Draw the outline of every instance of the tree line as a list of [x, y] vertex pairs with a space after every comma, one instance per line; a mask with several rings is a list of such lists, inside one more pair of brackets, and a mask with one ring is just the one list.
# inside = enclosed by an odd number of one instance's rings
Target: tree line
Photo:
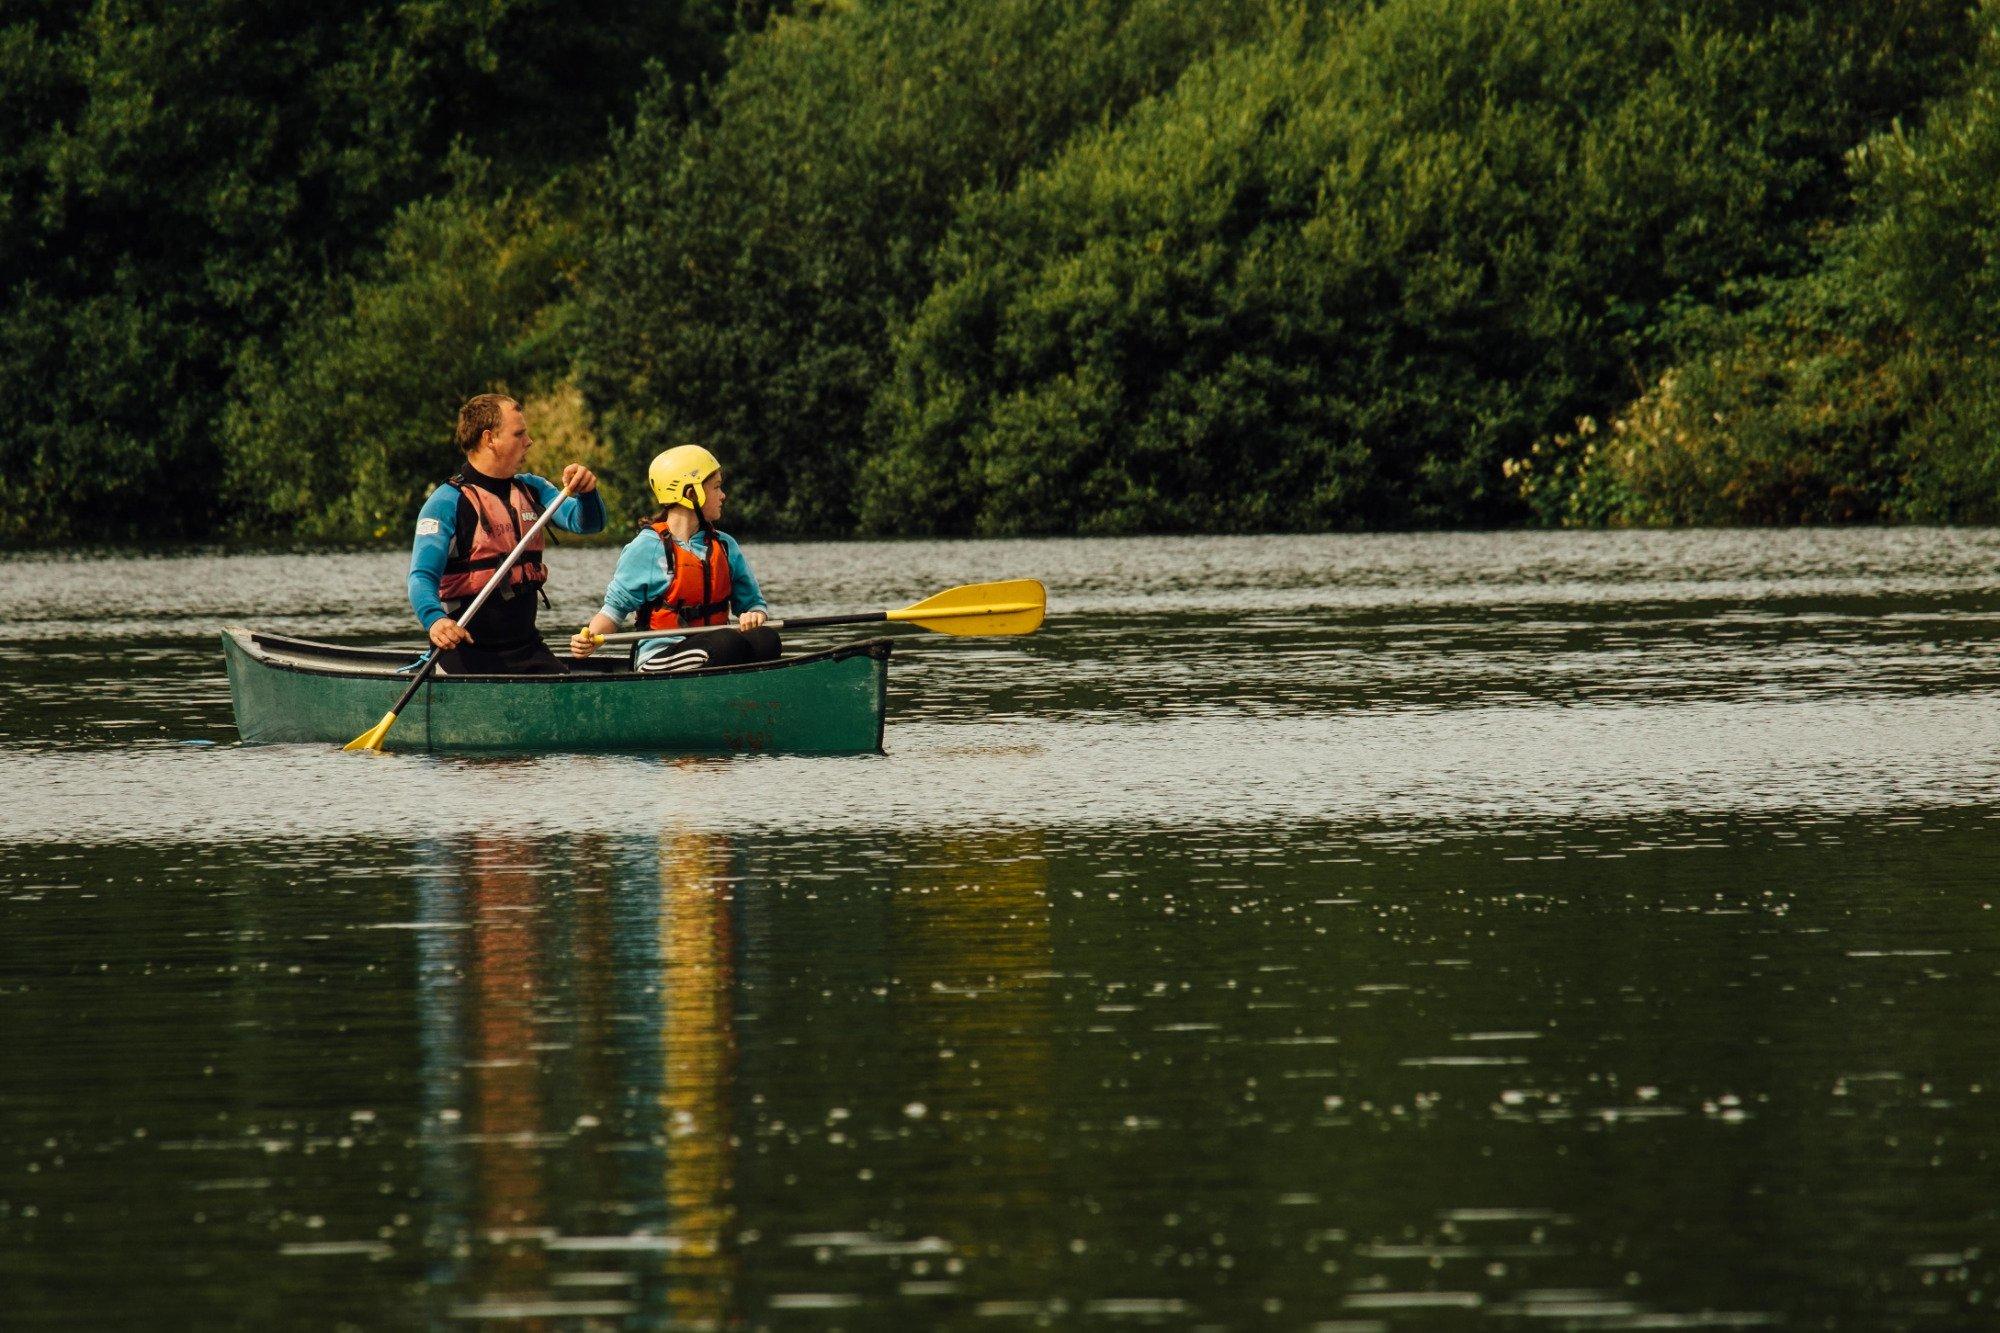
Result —
[[421, 497], [454, 467], [450, 417], [463, 396], [496, 386], [523, 398], [548, 449], [588, 457], [635, 514], [646, 459], [674, 442], [701, 441], [732, 467], [732, 525], [760, 535], [1229, 531], [1513, 524], [1981, 520], [1996, 510], [1987, 310], [2000, 301], [2000, 197], [1989, 186], [2000, 149], [2000, 7], [1942, 0], [1247, 0], [494, 1], [476, 8], [394, 0], [331, 8], [239, 0], [0, 0], [0, 468], [0, 543], [202, 539], [402, 540]]

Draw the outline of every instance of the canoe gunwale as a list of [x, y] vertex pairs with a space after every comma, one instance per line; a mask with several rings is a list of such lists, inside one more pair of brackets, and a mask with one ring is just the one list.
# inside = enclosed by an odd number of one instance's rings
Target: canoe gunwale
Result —
[[[403, 678], [422, 658], [410, 659], [405, 650], [332, 644], [260, 633], [232, 625], [224, 631], [259, 667], [313, 676], [360, 680]], [[893, 647], [892, 639], [879, 637], [767, 661], [671, 673], [644, 673], [636, 671], [594, 668], [562, 674], [435, 674], [430, 684], [457, 683], [515, 683], [558, 687], [579, 682], [598, 683], [633, 681], [657, 683], [673, 679], [708, 679], [785, 669], [813, 662], [837, 661], [856, 656], [887, 659]], [[310, 657], [371, 659], [401, 664], [395, 668], [349, 669], [284, 656], [287, 647], [295, 647]]]

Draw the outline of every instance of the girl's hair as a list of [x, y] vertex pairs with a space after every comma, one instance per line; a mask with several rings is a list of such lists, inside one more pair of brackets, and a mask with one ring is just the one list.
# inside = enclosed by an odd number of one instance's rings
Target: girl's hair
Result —
[[[650, 528], [667, 521], [667, 517], [676, 506], [661, 505], [644, 522], [643, 526]], [[715, 535], [716, 530], [702, 511], [697, 510], [698, 530], [708, 534], [712, 542], [716, 540]]]

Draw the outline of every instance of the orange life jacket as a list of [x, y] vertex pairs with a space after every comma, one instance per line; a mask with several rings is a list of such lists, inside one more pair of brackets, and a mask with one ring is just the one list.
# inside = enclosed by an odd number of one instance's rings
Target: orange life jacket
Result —
[[[474, 513], [473, 533], [456, 532], [439, 585], [439, 596], [447, 605], [473, 599], [492, 579], [493, 572], [507, 557], [539, 516], [532, 491], [517, 480], [509, 480], [510, 504], [486, 488], [467, 481], [461, 473], [450, 480]], [[539, 590], [548, 577], [542, 557], [544, 537], [538, 531], [507, 575], [508, 588], [499, 595], [511, 596], [511, 589], [524, 586]]]
[[710, 529], [706, 557], [698, 557], [675, 540], [664, 521], [647, 525], [660, 537], [674, 571], [663, 596], [641, 606], [635, 625], [642, 630], [721, 624], [728, 622], [732, 583], [727, 553], [719, 534]]

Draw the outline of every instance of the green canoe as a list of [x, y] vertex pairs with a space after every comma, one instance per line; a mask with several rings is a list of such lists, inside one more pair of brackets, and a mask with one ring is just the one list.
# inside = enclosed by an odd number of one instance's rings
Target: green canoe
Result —
[[[640, 675], [618, 660], [587, 659], [565, 676], [434, 676], [416, 693], [389, 732], [383, 748], [408, 751], [623, 751], [681, 755], [750, 752], [830, 755], [880, 752], [882, 746], [889, 640], [871, 640], [765, 663], [674, 674]], [[236, 723], [244, 743], [316, 742], [342, 745], [378, 723], [409, 681], [405, 671], [419, 659], [409, 650], [351, 648], [231, 629], [222, 633]]]

